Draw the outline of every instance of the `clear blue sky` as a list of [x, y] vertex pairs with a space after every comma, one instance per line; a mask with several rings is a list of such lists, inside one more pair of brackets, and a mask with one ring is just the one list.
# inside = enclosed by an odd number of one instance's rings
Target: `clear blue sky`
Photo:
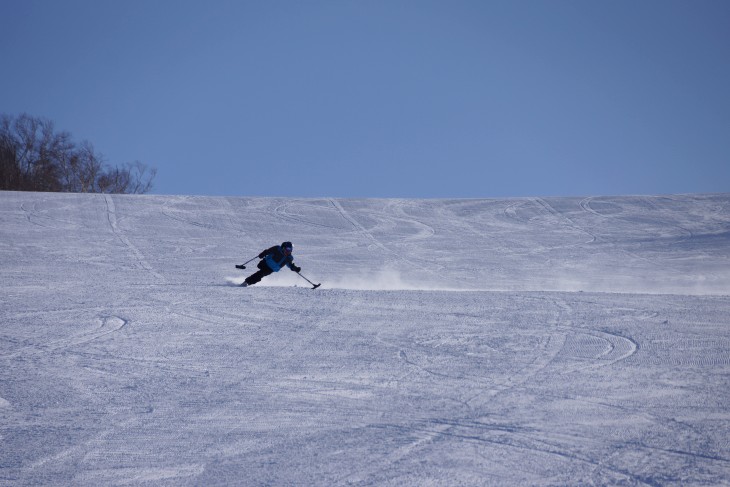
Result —
[[479, 197], [599, 195], [730, 192], [730, 0], [610, 0], [401, 1], [395, 0], [268, 1], [200, 0], [0, 0], [0, 112], [13, 115], [24, 113], [49, 118], [78, 141], [88, 140], [114, 164], [139, 160], [159, 169], [153, 194], [378, 197]]

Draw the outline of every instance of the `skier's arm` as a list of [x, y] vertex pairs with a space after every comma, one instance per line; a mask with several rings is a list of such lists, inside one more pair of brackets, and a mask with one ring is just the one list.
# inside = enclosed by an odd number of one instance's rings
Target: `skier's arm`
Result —
[[292, 271], [299, 273], [301, 271], [301, 267], [298, 266], [292, 261], [286, 264]]
[[274, 252], [277, 248], [276, 246], [273, 246], [261, 252], [258, 256], [258, 258], [262, 259], [268, 255]]

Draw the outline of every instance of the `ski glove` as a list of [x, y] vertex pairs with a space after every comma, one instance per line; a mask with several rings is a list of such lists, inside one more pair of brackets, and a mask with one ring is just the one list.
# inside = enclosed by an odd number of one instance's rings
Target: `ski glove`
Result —
[[301, 271], [301, 267], [295, 266], [297, 265], [292, 265], [292, 270], [298, 273]]

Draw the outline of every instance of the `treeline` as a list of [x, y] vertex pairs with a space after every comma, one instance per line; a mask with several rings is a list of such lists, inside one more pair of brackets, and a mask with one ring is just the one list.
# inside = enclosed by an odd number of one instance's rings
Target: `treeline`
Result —
[[76, 144], [68, 132], [56, 132], [51, 121], [25, 114], [16, 117], [0, 114], [0, 190], [56, 192], [144, 194], [150, 190], [157, 171], [139, 162], [127, 163], [121, 166], [111, 166], [106, 163], [102, 154], [96, 152], [92, 144], [86, 141]]

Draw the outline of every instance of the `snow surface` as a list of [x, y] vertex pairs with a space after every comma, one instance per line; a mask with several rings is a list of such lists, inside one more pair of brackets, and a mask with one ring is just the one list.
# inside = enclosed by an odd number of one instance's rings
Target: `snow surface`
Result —
[[[485, 200], [378, 200], [79, 195], [2, 192], [0, 196], [0, 485], [393, 485], [729, 485], [730, 476], [730, 195], [702, 195]], [[303, 275], [322, 286], [318, 290], [287, 269], [250, 288], [235, 287], [252, 271], [233, 268], [267, 247], [291, 239]]]

